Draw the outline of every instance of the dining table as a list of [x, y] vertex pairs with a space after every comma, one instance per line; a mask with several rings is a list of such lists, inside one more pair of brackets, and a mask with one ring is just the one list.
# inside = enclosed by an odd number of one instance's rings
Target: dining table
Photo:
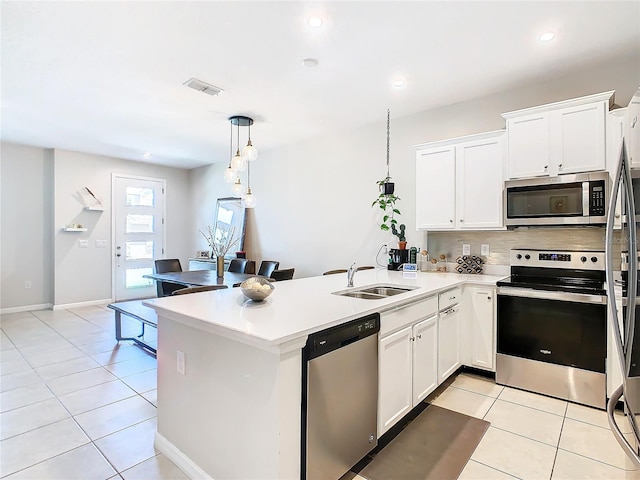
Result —
[[234, 287], [238, 286], [246, 279], [257, 276], [254, 274], [238, 273], [225, 271], [223, 277], [218, 277], [216, 270], [188, 270], [190, 271], [159, 273], [155, 273], [144, 275], [144, 278], [154, 279], [153, 280], [173, 283], [183, 285], [187, 287], [204, 286], [225, 285], [228, 287]]

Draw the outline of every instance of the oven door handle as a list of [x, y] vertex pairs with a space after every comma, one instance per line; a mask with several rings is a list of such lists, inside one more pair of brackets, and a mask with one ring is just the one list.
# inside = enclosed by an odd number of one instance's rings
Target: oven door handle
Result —
[[496, 290], [498, 295], [530, 298], [548, 300], [555, 300], [572, 302], [577, 303], [585, 303], [607, 305], [607, 295], [602, 295], [582, 294], [576, 293], [552, 291], [529, 289], [525, 288], [507, 287], [500, 287]]

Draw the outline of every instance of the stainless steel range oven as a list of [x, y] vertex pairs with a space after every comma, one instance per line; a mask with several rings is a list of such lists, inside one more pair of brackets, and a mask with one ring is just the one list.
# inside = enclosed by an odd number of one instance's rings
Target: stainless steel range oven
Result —
[[605, 252], [556, 251], [519, 249], [511, 251], [511, 277], [498, 282], [497, 347], [496, 379], [497, 383], [540, 393], [604, 409], [606, 405], [606, 380], [605, 365], [607, 350], [607, 298], [605, 288]]

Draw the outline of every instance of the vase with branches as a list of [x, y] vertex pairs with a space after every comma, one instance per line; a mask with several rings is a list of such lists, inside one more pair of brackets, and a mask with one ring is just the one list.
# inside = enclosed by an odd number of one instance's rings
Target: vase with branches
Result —
[[235, 236], [235, 227], [229, 225], [216, 222], [216, 224], [212, 227], [208, 225], [206, 228], [206, 232], [199, 230], [208, 243], [212, 253], [212, 258], [215, 257], [217, 262], [216, 267], [218, 277], [223, 277], [224, 273], [224, 261], [225, 257], [230, 250], [235, 245], [241, 240], [242, 236]]

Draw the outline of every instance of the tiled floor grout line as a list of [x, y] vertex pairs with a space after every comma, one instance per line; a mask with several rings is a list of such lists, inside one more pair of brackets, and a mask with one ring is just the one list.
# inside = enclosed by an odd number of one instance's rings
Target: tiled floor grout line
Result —
[[558, 436], [558, 440], [555, 448], [555, 452], [554, 457], [551, 468], [549, 479], [550, 480], [553, 478], [553, 474], [555, 467], [558, 455], [560, 442], [561, 442], [564, 426], [567, 416], [566, 417], [568, 410], [568, 402], [566, 406], [565, 404], [565, 409], [561, 426], [560, 431]]

